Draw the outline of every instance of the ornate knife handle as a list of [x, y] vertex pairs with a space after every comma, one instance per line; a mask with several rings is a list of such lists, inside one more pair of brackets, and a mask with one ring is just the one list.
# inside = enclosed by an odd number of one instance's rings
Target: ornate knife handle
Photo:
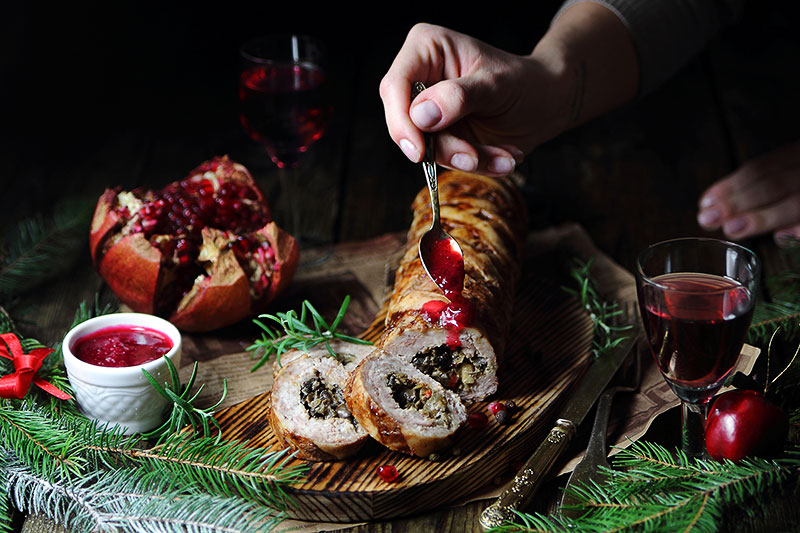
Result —
[[480, 523], [485, 529], [489, 529], [501, 526], [507, 521], [516, 518], [514, 510], [524, 510], [532, 500], [541, 485], [546, 479], [551, 469], [561, 454], [567, 447], [576, 431], [576, 427], [571, 421], [564, 419], [558, 419], [546, 438], [526, 462], [519, 472], [494, 503], [484, 510], [480, 518]]

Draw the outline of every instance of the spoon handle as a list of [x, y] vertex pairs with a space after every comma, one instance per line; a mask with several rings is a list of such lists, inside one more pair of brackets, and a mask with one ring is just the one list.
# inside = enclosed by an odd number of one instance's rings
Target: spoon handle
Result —
[[[427, 133], [423, 133], [425, 144], [425, 152], [422, 164], [431, 200], [432, 214], [432, 223], [431, 228], [436, 228], [440, 227], [440, 215], [438, 189], [438, 178], [435, 154], [435, 144], [434, 135]], [[425, 89], [425, 85], [421, 82], [414, 82], [412, 89], [412, 100]]]
[[[432, 227], [440, 227], [440, 211], [438, 189], [438, 181], [437, 170], [435, 161], [432, 157], [430, 161], [423, 161], [423, 167], [431, 200], [432, 216]], [[428, 154], [433, 152], [433, 143], [432, 136], [426, 135], [426, 159]]]

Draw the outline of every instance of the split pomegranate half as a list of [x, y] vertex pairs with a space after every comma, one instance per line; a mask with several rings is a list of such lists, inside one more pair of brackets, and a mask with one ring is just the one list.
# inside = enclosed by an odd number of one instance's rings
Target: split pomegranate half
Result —
[[289, 284], [297, 268], [299, 249], [295, 239], [272, 222], [267, 203], [247, 169], [223, 155], [202, 163], [184, 179], [170, 184], [160, 191], [144, 190], [122, 191], [120, 187], [106, 190], [98, 201], [91, 227], [90, 242], [92, 260], [97, 271], [122, 302], [135, 311], [163, 316], [185, 331], [208, 331], [232, 324], [259, 312]]

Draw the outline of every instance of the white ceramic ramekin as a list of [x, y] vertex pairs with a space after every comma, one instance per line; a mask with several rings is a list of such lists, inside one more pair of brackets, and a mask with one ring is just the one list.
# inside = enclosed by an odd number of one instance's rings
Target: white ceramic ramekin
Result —
[[141, 365], [125, 367], [106, 367], [89, 364], [77, 358], [72, 351], [77, 340], [86, 335], [105, 328], [117, 326], [141, 326], [161, 332], [171, 339], [173, 347], [166, 355], [177, 368], [180, 364], [181, 348], [181, 336], [177, 328], [167, 321], [153, 315], [137, 313], [115, 313], [92, 318], [76, 326], [68, 332], [63, 341], [63, 356], [68, 377], [81, 410], [86, 416], [110, 427], [117, 425], [125, 428], [126, 435], [152, 430], [163, 422], [168, 401], [157, 392], [143, 374], [143, 368], [160, 383], [171, 382], [167, 366], [162, 357]]

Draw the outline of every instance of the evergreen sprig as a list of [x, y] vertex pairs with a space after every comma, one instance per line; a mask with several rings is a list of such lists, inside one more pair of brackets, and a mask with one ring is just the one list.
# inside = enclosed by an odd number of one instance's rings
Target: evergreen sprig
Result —
[[177, 483], [188, 486], [195, 485], [210, 493], [228, 497], [237, 497], [276, 509], [285, 509], [293, 504], [285, 491], [285, 487], [302, 479], [308, 468], [306, 464], [289, 465], [294, 456], [286, 450], [274, 452], [262, 448], [250, 447], [246, 442], [222, 440], [210, 437], [187, 438], [177, 434], [160, 445], [148, 450], [123, 450], [119, 451], [140, 463], [148, 470], [162, 476], [166, 474]]
[[176, 487], [170, 478], [156, 475], [144, 468], [121, 471], [101, 471], [75, 484], [54, 483], [51, 479], [38, 476], [22, 465], [16, 464], [7, 468], [8, 481], [12, 488], [11, 493], [15, 506], [26, 512], [44, 515], [71, 531], [134, 531], [183, 532], [187, 531], [206, 532], [258, 532], [271, 530], [282, 518], [281, 513], [267, 507], [255, 505], [251, 502], [233, 497], [220, 497], [191, 486]]
[[259, 357], [258, 362], [252, 367], [251, 372], [256, 370], [268, 362], [271, 356], [275, 354], [278, 364], [283, 353], [293, 349], [307, 351], [320, 344], [324, 344], [332, 357], [338, 357], [331, 346], [330, 342], [335, 339], [357, 344], [371, 344], [371, 342], [337, 332], [350, 302], [350, 296], [346, 295], [333, 321], [329, 325], [309, 301], [303, 300], [299, 317], [294, 310], [273, 314], [261, 314], [258, 318], [267, 318], [277, 323], [280, 328], [274, 330], [258, 319], [253, 319], [254, 323], [264, 330], [260, 339], [256, 340], [246, 351], [253, 351], [253, 357]]
[[578, 287], [561, 287], [564, 291], [576, 297], [582, 307], [587, 313], [593, 325], [594, 333], [592, 344], [592, 352], [595, 357], [600, 357], [611, 351], [627, 337], [621, 333], [632, 328], [631, 324], [619, 323], [624, 312], [618, 302], [610, 302], [600, 294], [591, 274], [592, 259], [585, 261], [575, 258], [568, 273]]
[[585, 532], [608, 531], [727, 531], [746, 523], [754, 526], [768, 524], [777, 528], [796, 523], [796, 510], [792, 513], [791, 504], [800, 494], [797, 483], [800, 476], [800, 448], [791, 448], [784, 457], [778, 460], [746, 459], [738, 463], [695, 460], [690, 461], [681, 451], [671, 452], [662, 446], [651, 442], [639, 441], [620, 451], [613, 460], [614, 469], [602, 468], [608, 475], [606, 482], [578, 484], [567, 489], [580, 502], [568, 509], [578, 512], [578, 518], [568, 518], [560, 514], [548, 516], [537, 513], [518, 513], [518, 519], [492, 531], [497, 532], [525, 531], [554, 532], [579, 531]]
[[747, 342], [754, 345], [763, 346], [768, 343], [775, 330], [780, 329], [787, 340], [795, 340], [800, 338], [800, 328], [796, 327], [800, 321], [800, 239], [791, 239], [780, 251], [781, 258], [785, 264], [785, 268], [767, 277], [763, 281], [764, 290], [761, 298], [757, 301], [754, 311], [752, 322], [747, 334]]
[[0, 236], [0, 301], [5, 301], [43, 282], [56, 277], [71, 267], [87, 236], [87, 228], [91, 219], [94, 202], [84, 197], [66, 197], [55, 206], [52, 216], [47, 218], [41, 213], [19, 221]]

